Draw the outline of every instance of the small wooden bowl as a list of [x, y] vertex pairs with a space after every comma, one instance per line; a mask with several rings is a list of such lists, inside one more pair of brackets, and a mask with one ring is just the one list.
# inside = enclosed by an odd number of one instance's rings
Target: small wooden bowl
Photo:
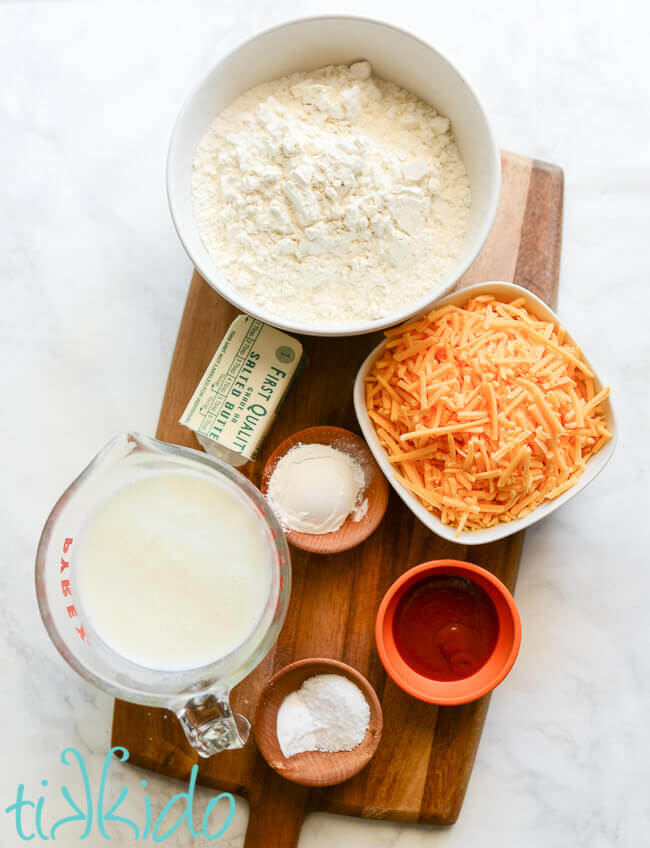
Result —
[[347, 453], [361, 465], [366, 477], [366, 487], [363, 497], [368, 500], [368, 508], [366, 514], [357, 522], [350, 515], [338, 530], [327, 534], [312, 534], [286, 529], [285, 534], [288, 541], [297, 548], [314, 553], [331, 554], [342, 552], [358, 545], [371, 535], [380, 523], [386, 511], [389, 491], [387, 482], [366, 443], [360, 436], [342, 428], [330, 426], [317, 426], [300, 431], [285, 439], [272, 453], [265, 466], [261, 481], [261, 490], [266, 497], [270, 479], [277, 463], [286, 453], [298, 444], [324, 444]]
[[[271, 768], [290, 781], [306, 786], [321, 787], [335, 785], [351, 778], [367, 765], [377, 749], [381, 738], [383, 723], [381, 705], [373, 688], [364, 676], [347, 664], [331, 659], [305, 659], [290, 664], [275, 674], [262, 691], [255, 715], [254, 732], [258, 748]], [[317, 674], [340, 674], [353, 682], [363, 693], [370, 708], [369, 727], [362, 742], [354, 750], [331, 753], [310, 750], [285, 759], [278, 742], [276, 730], [278, 710], [285, 697], [300, 688], [305, 680]]]

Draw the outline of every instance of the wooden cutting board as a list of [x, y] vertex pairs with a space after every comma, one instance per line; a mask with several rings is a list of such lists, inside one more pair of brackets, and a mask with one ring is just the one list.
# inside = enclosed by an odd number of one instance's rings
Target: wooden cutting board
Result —
[[[296, 659], [328, 656], [348, 662], [368, 677], [382, 702], [384, 721], [383, 739], [371, 764], [351, 781], [323, 791], [314, 791], [286, 782], [272, 771], [257, 752], [253, 736], [245, 748], [200, 761], [200, 782], [213, 788], [246, 795], [251, 809], [245, 848], [295, 848], [305, 814], [314, 809], [358, 816], [448, 825], [456, 820], [464, 797], [488, 707], [489, 696], [466, 706], [437, 708], [407, 696], [387, 678], [378, 658], [373, 635], [375, 615], [382, 595], [397, 576], [416, 563], [439, 558], [469, 559], [498, 575], [511, 590], [515, 584], [523, 542], [523, 532], [499, 542], [469, 549], [440, 539], [418, 522], [393, 492], [380, 529], [358, 548], [335, 556], [321, 556], [292, 549], [294, 586], [288, 616], [278, 642], [264, 661], [233, 693], [234, 708], [252, 718], [261, 688], [275, 671]], [[563, 174], [558, 167], [504, 152], [501, 200], [494, 228], [480, 256], [461, 280], [459, 286], [490, 280], [515, 281], [556, 305], [561, 245]], [[320, 424], [336, 425], [358, 431], [352, 404], [352, 384], [359, 366], [378, 338], [359, 336], [339, 339], [302, 338], [308, 360], [266, 442], [260, 460], [244, 469], [256, 483], [267, 457], [282, 439], [299, 429]], [[171, 365], [157, 432], [158, 439], [197, 448], [193, 434], [177, 422], [236, 311], [195, 273], [190, 288]], [[189, 747], [177, 722], [159, 711], [117, 701], [115, 706], [112, 743], [129, 749], [132, 763], [185, 781], [198, 758]], [[495, 697], [507, 697], [507, 691], [497, 691]]]

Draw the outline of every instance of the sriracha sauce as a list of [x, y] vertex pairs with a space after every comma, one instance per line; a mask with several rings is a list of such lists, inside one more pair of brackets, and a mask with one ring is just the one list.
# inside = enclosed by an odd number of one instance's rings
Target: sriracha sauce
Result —
[[405, 662], [416, 672], [432, 680], [451, 681], [463, 679], [477, 672], [488, 660], [496, 644], [499, 627], [497, 614], [493, 602], [484, 590], [474, 582], [454, 574], [442, 574], [423, 578], [408, 588], [398, 602], [393, 619], [393, 630], [396, 647]]

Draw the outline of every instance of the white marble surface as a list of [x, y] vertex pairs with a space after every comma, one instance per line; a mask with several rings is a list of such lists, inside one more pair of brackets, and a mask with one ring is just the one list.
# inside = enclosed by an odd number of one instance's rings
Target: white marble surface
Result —
[[[525, 628], [519, 663], [493, 700], [461, 818], [452, 829], [435, 830], [314, 815], [305, 824], [300, 846], [501, 846], [606, 848], [649, 844], [650, 589], [648, 500], [650, 343], [647, 332], [650, 165], [648, 96], [648, 4], [502, 0], [486, 3], [358, 2], [334, 6], [302, 0], [234, 3], [207, 1], [171, 3], [0, 3], [0, 226], [2, 439], [0, 634], [3, 663], [0, 792], [2, 810], [13, 801], [19, 781], [35, 796], [47, 777], [45, 821], [64, 814], [54, 795], [61, 783], [79, 786], [57, 759], [64, 746], [75, 746], [84, 754], [95, 783], [108, 745], [112, 701], [77, 678], [50, 645], [38, 616], [32, 585], [33, 556], [40, 527], [59, 492], [105, 440], [127, 427], [153, 433], [191, 268], [174, 233], [166, 206], [163, 180], [166, 146], [174, 116], [187, 89], [210, 60], [259, 28], [301, 14], [345, 10], [384, 18], [428, 38], [466, 73], [486, 107], [501, 146], [562, 164], [567, 177], [560, 313], [613, 384], [621, 437], [614, 460], [597, 482], [571, 504], [528, 533], [517, 594]], [[127, 814], [143, 816], [141, 772], [115, 767], [110, 790], [130, 785]], [[148, 790], [156, 812], [178, 788], [175, 784], [148, 774]], [[247, 811], [243, 801], [223, 846], [242, 846]], [[0, 812], [1, 845], [21, 845], [9, 817]], [[112, 845], [132, 845], [131, 831], [115, 827]], [[167, 845], [208, 845], [180, 834]], [[92, 848], [105, 842], [96, 832], [84, 842]], [[78, 844], [72, 829], [58, 842]]]

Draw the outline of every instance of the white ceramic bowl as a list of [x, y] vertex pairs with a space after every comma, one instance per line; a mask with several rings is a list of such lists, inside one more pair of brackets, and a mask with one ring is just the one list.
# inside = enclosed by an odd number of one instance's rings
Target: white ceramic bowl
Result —
[[[609, 397], [603, 404], [608, 429], [614, 437], [606, 443], [595, 456], [589, 459], [583, 472], [574, 486], [555, 499], [539, 506], [523, 518], [478, 531], [463, 531], [457, 537], [455, 528], [444, 524], [423, 506], [412, 493], [395, 479], [393, 467], [380, 443], [366, 409], [364, 381], [373, 363], [383, 351], [385, 343], [381, 342], [368, 356], [359, 370], [354, 387], [354, 404], [357, 417], [363, 434], [380, 467], [399, 496], [419, 519], [436, 534], [450, 541], [466, 545], [484, 544], [506, 537], [526, 528], [549, 515], [575, 496], [591, 482], [607, 464], [614, 451], [617, 435], [614, 413]], [[473, 296], [488, 293], [511, 300], [521, 296], [525, 299], [527, 308], [540, 319], [551, 321], [563, 326], [557, 315], [543, 301], [526, 289], [513, 284], [501, 282], [487, 282], [465, 288], [437, 302], [437, 308], [449, 304], [461, 305]], [[594, 364], [583, 352], [583, 358], [595, 375], [594, 384], [598, 391], [604, 385]], [[567, 341], [576, 342], [567, 330]]]
[[[265, 31], [239, 46], [214, 66], [188, 97], [180, 112], [171, 138], [167, 167], [167, 186], [170, 209], [177, 232], [192, 261], [205, 280], [220, 294], [241, 310], [266, 322], [290, 331], [323, 336], [355, 335], [374, 331], [398, 323], [423, 310], [452, 287], [477, 256], [488, 235], [496, 213], [500, 190], [500, 157], [485, 115], [475, 95], [458, 71], [434, 49], [414, 36], [384, 23], [355, 17], [328, 16], [296, 20]], [[314, 323], [307, 314], [302, 321], [290, 321], [261, 308], [249, 297], [232, 286], [204, 247], [194, 219], [191, 197], [191, 168], [196, 147], [214, 118], [239, 95], [254, 86], [294, 72], [311, 70], [329, 64], [350, 62], [366, 58], [379, 76], [413, 92], [449, 118], [471, 183], [472, 205], [467, 235], [455, 259], [435, 289], [397, 312], [381, 319], [346, 324]]]

